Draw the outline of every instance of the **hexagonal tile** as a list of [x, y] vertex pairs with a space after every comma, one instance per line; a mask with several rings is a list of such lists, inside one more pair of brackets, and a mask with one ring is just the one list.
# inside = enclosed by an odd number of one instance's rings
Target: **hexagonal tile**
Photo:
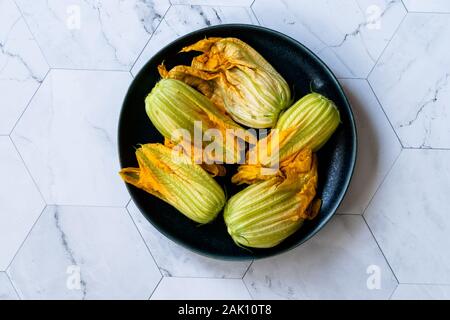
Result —
[[353, 178], [345, 199], [338, 210], [339, 213], [362, 214], [371, 199], [401, 151], [401, 145], [371, 89], [366, 80], [349, 79], [340, 81], [350, 100], [356, 121], [358, 136], [358, 152], [357, 161]]
[[450, 46], [450, 15], [422, 14], [409, 14], [371, 74], [369, 79], [381, 103], [405, 147], [444, 148], [450, 147], [450, 134], [448, 104], [450, 97], [450, 56], [447, 51]]
[[240, 279], [211, 279], [189, 278], [169, 278], [165, 277], [158, 286], [151, 298], [151, 300], [231, 300], [247, 300], [251, 298], [242, 280]]
[[261, 0], [256, 0], [252, 7], [259, 21], [265, 26], [279, 30], [295, 38], [317, 53], [336, 73], [339, 77], [348, 78], [366, 78], [405, 15], [406, 11], [400, 0], [350, 0], [336, 1], [320, 0], [316, 1], [302, 0], [287, 0], [283, 1]]
[[236, 262], [216, 260], [199, 255], [179, 246], [164, 236], [149, 223], [132, 201], [128, 207], [130, 213], [145, 241], [164, 276], [185, 277], [231, 278], [242, 278], [251, 262]]
[[12, 0], [5, 0], [0, 2], [0, 92], [2, 92], [2, 106], [0, 109], [0, 134], [9, 134], [31, 98], [39, 86], [48, 70], [47, 64], [38, 46], [27, 27], [19, 11]]
[[18, 298], [16, 293], [8, 277], [5, 272], [0, 272], [0, 301], [7, 300], [17, 300]]
[[26, 169], [19, 155], [13, 145], [9, 137], [0, 137], [0, 175], [5, 183], [0, 184], [0, 271], [5, 270], [41, 212], [45, 205], [36, 187]]
[[33, 1], [17, 0], [22, 12], [38, 42], [41, 46], [47, 59], [52, 67], [121, 70], [129, 70], [170, 5], [169, 0], [155, 0], [141, 1], [137, 0], [125, 1], [116, 1], [100, 0], [92, 1], [70, 0], [37, 0]]
[[397, 283], [376, 243], [361, 216], [344, 215], [335, 217], [320, 233], [297, 249], [273, 258], [255, 261], [244, 278], [252, 296], [256, 299], [278, 299], [282, 298], [295, 299], [387, 299], [396, 287]]
[[130, 200], [125, 188], [117, 173], [120, 169], [117, 153], [117, 124], [122, 101], [131, 79], [129, 72], [87, 71], [75, 71], [51, 70], [13, 132], [12, 137], [45, 198], [48, 204], [61, 204], [115, 206], [123, 206]]
[[408, 11], [413, 12], [450, 12], [450, 2], [447, 0], [425, 0], [427, 1], [421, 0], [403, 0], [404, 3], [408, 10]]
[[414, 285], [400, 284], [395, 291], [391, 299], [394, 300], [450, 300], [450, 286], [428, 285]]
[[132, 221], [124, 208], [80, 207], [61, 207], [53, 206], [46, 209], [12, 263], [8, 271], [21, 297], [27, 299], [148, 299], [162, 276]]
[[403, 150], [396, 163], [373, 199], [365, 213], [366, 220], [390, 264], [400, 283], [423, 283], [450, 284], [450, 252], [447, 247], [450, 242], [450, 220], [448, 216], [450, 205], [448, 201], [450, 186], [450, 151], [426, 150]]
[[212, 25], [227, 23], [243, 23], [256, 24], [257, 22], [250, 8], [238, 7], [185, 6], [172, 6], [169, 10], [161, 23], [134, 66], [133, 65], [132, 72], [135, 76], [151, 57], [163, 47], [179, 37], [195, 30]]

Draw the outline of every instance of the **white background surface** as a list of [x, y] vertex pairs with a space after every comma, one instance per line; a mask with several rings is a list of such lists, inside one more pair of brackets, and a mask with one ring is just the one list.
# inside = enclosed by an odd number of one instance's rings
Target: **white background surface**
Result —
[[[0, 172], [3, 182], [0, 186], [0, 299], [117, 299], [197, 299], [316, 299], [438, 299], [450, 297], [450, 38], [450, 0], [174, 0], [148, 0], [0, 0]], [[302, 246], [278, 257], [252, 262], [223, 262], [196, 255], [167, 240], [146, 221], [132, 202], [117, 174], [116, 129], [122, 99], [130, 82], [147, 60], [163, 46], [185, 33], [211, 25], [233, 22], [259, 24], [284, 32], [308, 46], [328, 64], [339, 78], [352, 102], [359, 133], [358, 162], [350, 190], [338, 213], [323, 231]], [[379, 287], [370, 281], [378, 275]]]

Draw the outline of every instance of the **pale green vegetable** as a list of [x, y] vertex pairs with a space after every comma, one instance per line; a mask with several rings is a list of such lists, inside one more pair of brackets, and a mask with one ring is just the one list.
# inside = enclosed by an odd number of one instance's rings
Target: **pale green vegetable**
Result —
[[[340, 124], [340, 114], [334, 102], [317, 93], [311, 93], [302, 98], [281, 115], [275, 128], [266, 138], [260, 140], [257, 145], [255, 150], [261, 154], [270, 156], [264, 157], [259, 157], [257, 164], [248, 164], [240, 166], [237, 173], [233, 177], [233, 182], [238, 184], [247, 183], [249, 184], [258, 181], [270, 179], [270, 175], [263, 175], [260, 173], [262, 168], [270, 168], [277, 165], [281, 169], [275, 172], [279, 175], [284, 173], [283, 171], [302, 164], [302, 161], [297, 161], [302, 152], [308, 149], [314, 152], [318, 151], [330, 138]], [[271, 155], [269, 148], [272, 144], [277, 145], [278, 152]]]
[[270, 248], [277, 245], [298, 230], [306, 219], [314, 219], [320, 207], [320, 200], [315, 200], [317, 184], [317, 159], [313, 157], [308, 171], [298, 175], [290, 175], [285, 178], [274, 177], [269, 180], [255, 183], [233, 196], [226, 205], [224, 211], [224, 217], [228, 231], [237, 245], [256, 248]]
[[[246, 139], [243, 129], [231, 119], [215, 107], [209, 99], [194, 89], [179, 80], [169, 79], [162, 79], [155, 86], [145, 100], [145, 106], [147, 114], [153, 124], [162, 135], [176, 145], [186, 143], [185, 136], [180, 135], [181, 129], [189, 133], [190, 142], [193, 144], [195, 127], [196, 123], [199, 124], [198, 129], [202, 136], [210, 129], [215, 129], [219, 131], [222, 137], [222, 141], [215, 141], [218, 146], [217, 158], [212, 158], [212, 160], [234, 163], [239, 161], [243, 144], [238, 142], [239, 137]], [[233, 156], [226, 161], [225, 156], [227, 153]], [[227, 144], [228, 138], [234, 141]]]
[[236, 122], [252, 128], [270, 128], [274, 127], [281, 111], [287, 108], [291, 103], [291, 95], [289, 87], [284, 79], [259, 53], [246, 43], [236, 38], [208, 38], [199, 41], [193, 45], [183, 48], [182, 52], [197, 51], [203, 52], [203, 54], [194, 58], [190, 66], [177, 66], [167, 72], [163, 65], [159, 68], [161, 76], [168, 78], [172, 78], [181, 80], [197, 89], [211, 99], [218, 108], [227, 112]]
[[224, 193], [222, 189], [213, 178], [198, 165], [194, 163], [191, 158], [181, 153], [176, 154], [169, 148], [160, 144], [146, 144], [138, 148], [136, 152], [139, 168], [125, 168], [120, 171], [120, 175], [124, 181], [144, 190], [172, 205], [182, 213], [194, 221], [203, 224], [209, 223], [214, 220], [223, 207], [226, 201]]

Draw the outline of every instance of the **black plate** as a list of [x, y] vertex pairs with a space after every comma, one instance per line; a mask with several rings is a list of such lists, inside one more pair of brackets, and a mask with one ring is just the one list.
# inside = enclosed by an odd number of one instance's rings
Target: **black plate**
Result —
[[[139, 144], [154, 142], [162, 142], [163, 138], [153, 126], [145, 113], [144, 99], [160, 78], [156, 68], [163, 60], [168, 68], [181, 64], [189, 65], [195, 53], [178, 53], [182, 47], [192, 44], [206, 37], [236, 37], [246, 42], [264, 56], [286, 80], [290, 85], [295, 101], [310, 92], [310, 87], [336, 102], [343, 122], [332, 138], [319, 153], [319, 195], [324, 202], [317, 219], [307, 223], [296, 233], [274, 248], [246, 250], [236, 246], [227, 232], [222, 215], [211, 224], [200, 226], [187, 218], [170, 205], [132, 186], [126, 185], [133, 200], [147, 219], [162, 233], [176, 242], [198, 253], [217, 258], [232, 260], [240, 260], [267, 257], [289, 250], [303, 243], [319, 231], [331, 218], [342, 200], [347, 189], [353, 172], [356, 156], [356, 130], [350, 105], [341, 87], [335, 77], [326, 65], [308, 49], [295, 40], [273, 30], [251, 25], [232, 24], [215, 26], [196, 31], [182, 37], [165, 47], [149, 60], [133, 81], [125, 98], [120, 116], [118, 138], [121, 167], [137, 166], [135, 155], [135, 147]], [[230, 181], [235, 168], [228, 166], [228, 176], [217, 180], [230, 196], [239, 190]]]

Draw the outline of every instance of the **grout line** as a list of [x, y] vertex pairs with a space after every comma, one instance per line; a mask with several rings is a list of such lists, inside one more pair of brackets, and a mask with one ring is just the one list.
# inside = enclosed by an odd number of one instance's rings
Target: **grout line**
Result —
[[407, 13], [409, 13], [409, 11], [403, 0], [399, 1], [401, 2]]
[[430, 12], [424, 11], [408, 11], [409, 14], [428, 14], [433, 15], [431, 14], [444, 15], [450, 15], [450, 12], [440, 12], [428, 11]]
[[420, 286], [439, 286], [450, 287], [450, 283], [399, 283], [400, 285], [404, 285], [413, 286], [411, 285]]
[[164, 277], [165, 276], [162, 276], [159, 281], [155, 287], [152, 291], [148, 299], [146, 300], [150, 300], [153, 295], [161, 283]]
[[243, 279], [244, 279], [247, 274], [249, 270], [252, 266], [254, 262], [254, 261], [253, 259], [245, 271], [242, 277], [240, 278]]
[[127, 207], [125, 207], [125, 209], [135, 228], [148, 251], [154, 262], [162, 278], [163, 277], [164, 277], [160, 267], [152, 253], [145, 240], [136, 223], [132, 217]]
[[158, 24], [155, 28], [154, 30], [138, 55], [135, 60], [131, 65], [131, 66], [128, 71], [132, 74], [132, 70], [141, 56], [144, 51], [150, 42], [152, 40], [155, 33], [158, 29], [163, 21], [164, 21], [167, 14], [172, 7], [173, 5], [169, 0], [170, 5], [169, 6], [162, 17], [161, 18]]
[[9, 136], [11, 135], [21, 119], [24, 114], [33, 100], [35, 96], [40, 89], [42, 85], [46, 79], [49, 74], [51, 70], [52, 69], [48, 69], [46, 73], [42, 79], [38, 86], [28, 101], [25, 107], [14, 124], [11, 130], [10, 131]]
[[387, 49], [390, 45], [392, 41], [398, 34], [399, 29], [400, 29], [403, 24], [405, 20], [408, 15], [408, 13], [406, 13], [395, 30], [393, 34], [379, 56], [374, 65], [368, 74], [366, 78], [368, 81], [369, 83], [369, 79], [371, 75], [380, 61]]
[[10, 268], [16, 257], [22, 248], [29, 237], [29, 236], [34, 229], [37, 223], [38, 222], [48, 206], [46, 204], [38, 216], [36, 220], [34, 222], [24, 239], [21, 243], [16, 252], [12, 258], [10, 262], [5, 270], [8, 272], [9, 267]]
[[244, 285], [252, 300], [254, 300], [254, 298], [247, 285], [245, 279], [244, 279], [248, 272], [252, 266], [255, 260], [252, 260], [244, 274], [243, 273], [242, 279], [241, 279], [244, 284]]
[[124, 205], [120, 206], [121, 205], [117, 206], [109, 205], [111, 206], [105, 205], [101, 205], [81, 204], [77, 204], [51, 203], [46, 203], [48, 207], [49, 206], [65, 207], [84, 208], [101, 208], [120, 209], [124, 209], [125, 207]]
[[18, 291], [12, 280], [12, 279], [8, 273], [8, 272], [5, 271], [5, 273], [10, 282], [12, 287], [13, 287], [14, 292], [16, 293], [17, 297], [19, 300], [23, 300]]
[[37, 39], [29, 25], [27, 20], [20, 7], [17, 3], [16, 0], [13, 0], [14, 4], [18, 10], [28, 30], [33, 38], [33, 39], [40, 51], [48, 67], [50, 68], [50, 64], [44, 52], [41, 47], [41, 46], [37, 40]]
[[374, 198], [384, 183], [387, 178], [390, 174], [392, 170], [397, 162], [400, 156], [403, 152], [403, 150], [401, 150], [395, 159], [383, 178], [373, 194], [369, 201], [367, 205], [364, 209], [361, 215], [363, 218], [367, 210], [370, 206]]
[[249, 289], [247, 284], [246, 283], [244, 279], [242, 279], [242, 281], [246, 289], [249, 294], [249, 296], [250, 296], [252, 300], [256, 300], [255, 299]]
[[233, 277], [227, 277], [229, 276], [223, 277], [199, 275], [192, 276], [186, 275], [164, 275], [162, 276], [166, 278], [181, 279], [199, 279], [222, 280], [242, 280], [242, 278], [241, 276]]
[[362, 220], [363, 219], [371, 234], [376, 244], [388, 266], [397, 283], [397, 287], [399, 283], [400, 285], [400, 283], [390, 263], [385, 255], [378, 242], [372, 231], [369, 226], [364, 216], [362, 216]]
[[389, 261], [385, 255], [379, 243], [365, 217], [365, 214], [367, 210], [370, 206], [373, 201], [373, 200], [378, 192], [385, 182], [385, 181], [390, 174], [391, 172], [398, 160], [403, 151], [403, 149], [397, 156], [393, 163], [383, 178], [375, 192], [373, 194], [371, 198], [361, 215], [371, 234], [380, 251], [383, 256], [393, 275], [398, 284], [400, 283]]
[[393, 125], [384, 108], [381, 102], [371, 84], [369, 80], [366, 80], [370, 88], [382, 110], [387, 120], [391, 127], [399, 142], [402, 148], [404, 148], [404, 146], [398, 134]]
[[398, 288], [400, 284], [398, 282], [396, 286], [394, 289], [390, 295], [389, 294], [388, 300], [392, 300], [393, 295], [394, 295]]
[[189, 7], [196, 7], [215, 8], [250, 8], [252, 4], [250, 5], [241, 5], [213, 4], [194, 4], [185, 3], [181, 4], [172, 4], [172, 6]]
[[31, 172], [25, 162], [14, 141], [10, 135], [9, 138], [20, 159], [21, 159], [22, 163], [26, 170], [35, 187], [40, 195], [42, 201], [45, 206], [47, 204], [44, 196], [39, 186], [31, 173]]
[[123, 69], [124, 70], [116, 69], [98, 69], [80, 68], [61, 67], [53, 67], [49, 69], [51, 70], [66, 71], [79, 71], [98, 72], [120, 72], [125, 73], [129, 72], [129, 70]]
[[257, 22], [259, 26], [263, 26], [262, 25], [254, 10], [252, 6], [255, 1], [254, 1], [250, 7], [249, 8], [250, 11], [253, 15], [256, 20], [256, 22]]
[[431, 148], [417, 147], [403, 147], [403, 149], [408, 150], [426, 150], [443, 151], [450, 151], [450, 148], [433, 148], [435, 147]]

